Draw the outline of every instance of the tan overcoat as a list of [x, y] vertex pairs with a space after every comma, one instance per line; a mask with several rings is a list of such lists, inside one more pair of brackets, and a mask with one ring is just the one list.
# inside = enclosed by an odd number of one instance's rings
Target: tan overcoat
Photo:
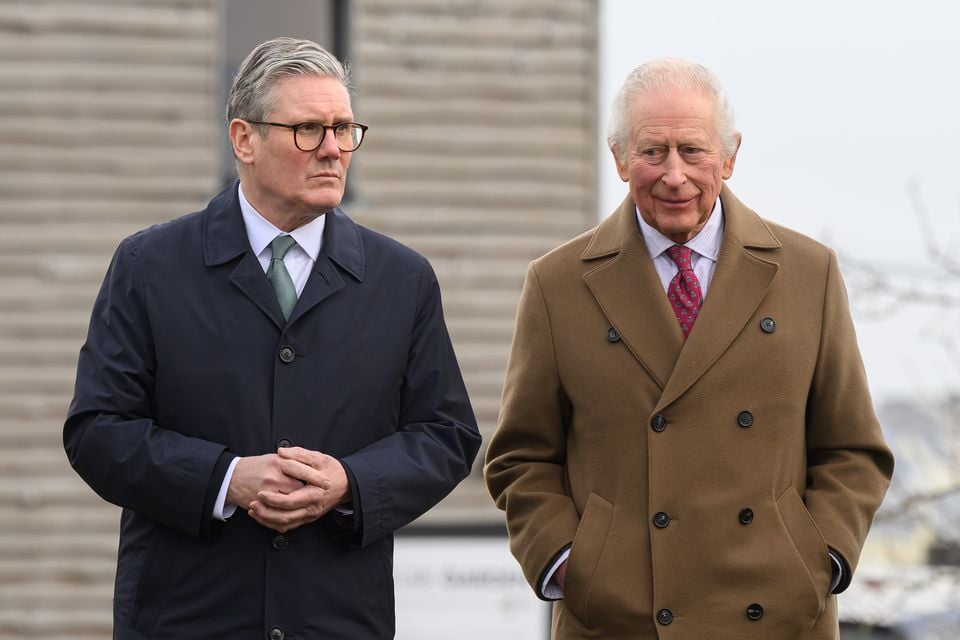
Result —
[[491, 494], [506, 514], [512, 551], [535, 590], [558, 553], [571, 543], [564, 599], [554, 604], [554, 638], [697, 640], [818, 640], [838, 637], [836, 597], [828, 595], [831, 573], [828, 546], [854, 571], [869, 527], [892, 476], [893, 460], [874, 413], [835, 253], [811, 239], [760, 218], [724, 187], [721, 196], [726, 224], [717, 265], [699, 319], [685, 342], [637, 226], [634, 205], [630, 198], [604, 223], [531, 263], [522, 295], [497, 432], [489, 445], [485, 474]]

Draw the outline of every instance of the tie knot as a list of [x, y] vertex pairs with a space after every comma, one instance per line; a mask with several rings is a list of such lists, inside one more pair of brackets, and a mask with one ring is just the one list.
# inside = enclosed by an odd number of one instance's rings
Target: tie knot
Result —
[[271, 241], [270, 246], [272, 253], [272, 259], [276, 259], [283, 260], [285, 254], [297, 243], [291, 235], [279, 235]]
[[667, 253], [681, 271], [692, 269], [691, 260], [691, 249], [683, 245], [674, 245], [667, 249]]

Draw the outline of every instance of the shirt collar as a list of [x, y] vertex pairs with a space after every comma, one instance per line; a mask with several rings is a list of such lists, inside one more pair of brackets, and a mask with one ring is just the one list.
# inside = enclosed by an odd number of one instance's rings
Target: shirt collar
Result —
[[[241, 185], [238, 186], [239, 203], [251, 248], [255, 255], [259, 256], [277, 235], [285, 233], [264, 218], [249, 202], [246, 198]], [[324, 214], [288, 233], [309, 256], [316, 263], [322, 244], [326, 218]]]
[[[691, 239], [685, 245], [701, 256], [716, 262], [718, 257], [723, 233], [723, 213], [721, 201], [717, 198], [714, 208], [706, 223], [699, 233]], [[669, 248], [677, 243], [663, 235], [644, 220], [637, 207], [636, 215], [641, 233], [650, 254], [654, 260]]]

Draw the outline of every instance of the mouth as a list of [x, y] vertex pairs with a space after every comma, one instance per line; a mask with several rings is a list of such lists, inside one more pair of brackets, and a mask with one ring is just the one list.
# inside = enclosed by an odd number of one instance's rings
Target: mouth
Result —
[[696, 196], [684, 199], [676, 198], [655, 197], [663, 205], [668, 208], [683, 208], [690, 205], [696, 201]]
[[316, 179], [332, 179], [339, 180], [340, 175], [335, 172], [321, 172], [312, 175], [309, 177]]

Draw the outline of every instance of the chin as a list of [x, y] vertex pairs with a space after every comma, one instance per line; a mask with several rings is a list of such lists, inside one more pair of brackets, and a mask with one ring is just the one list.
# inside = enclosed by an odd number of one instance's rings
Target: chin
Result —
[[666, 215], [661, 218], [662, 224], [662, 232], [675, 234], [680, 233], [688, 233], [700, 226], [703, 221], [699, 219], [699, 216], [687, 215], [679, 216], [675, 215]]
[[308, 199], [307, 203], [310, 208], [316, 210], [320, 210], [325, 212], [333, 209], [339, 206], [342, 200], [342, 194], [338, 194], [334, 195], [328, 195], [324, 197], [316, 197]]

